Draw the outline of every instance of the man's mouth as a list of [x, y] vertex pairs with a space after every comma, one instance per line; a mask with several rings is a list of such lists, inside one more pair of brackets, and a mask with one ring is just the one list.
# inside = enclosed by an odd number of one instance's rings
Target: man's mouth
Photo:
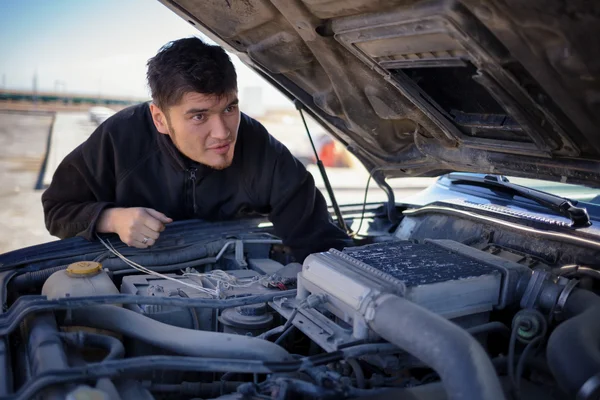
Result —
[[227, 143], [221, 144], [210, 148], [208, 149], [218, 154], [226, 154], [229, 150], [231, 146], [231, 143], [229, 142]]

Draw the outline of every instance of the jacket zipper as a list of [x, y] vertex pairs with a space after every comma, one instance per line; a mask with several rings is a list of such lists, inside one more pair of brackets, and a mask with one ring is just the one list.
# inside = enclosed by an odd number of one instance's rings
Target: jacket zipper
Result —
[[196, 194], [196, 182], [197, 178], [196, 176], [197, 168], [189, 168], [188, 171], [189, 175], [189, 179], [191, 183], [192, 200], [193, 210], [194, 217], [195, 217], [197, 213]]

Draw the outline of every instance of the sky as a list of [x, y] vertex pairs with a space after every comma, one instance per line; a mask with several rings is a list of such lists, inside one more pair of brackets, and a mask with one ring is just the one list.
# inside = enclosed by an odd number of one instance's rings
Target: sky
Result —
[[[31, 90], [36, 73], [38, 90], [147, 99], [150, 95], [145, 78], [146, 62], [167, 42], [185, 37], [196, 36], [208, 41], [195, 27], [179, 17], [156, 0], [0, 0], [0, 88]], [[260, 87], [265, 105], [273, 107], [291, 107], [291, 103], [265, 81], [232, 56], [238, 75], [238, 84], [242, 102], [246, 88]]]

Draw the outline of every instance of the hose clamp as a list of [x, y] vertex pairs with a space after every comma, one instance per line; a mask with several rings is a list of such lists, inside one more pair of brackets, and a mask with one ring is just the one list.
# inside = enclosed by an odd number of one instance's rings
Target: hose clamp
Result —
[[575, 288], [578, 285], [579, 281], [575, 279], [572, 279], [567, 282], [560, 294], [557, 301], [553, 311], [551, 314], [553, 318], [557, 321], [561, 321], [565, 305], [571, 293]]
[[550, 274], [545, 271], [535, 270], [530, 278], [524, 293], [520, 302], [521, 308], [526, 309], [531, 309], [535, 308], [536, 303], [546, 281], [550, 279]]

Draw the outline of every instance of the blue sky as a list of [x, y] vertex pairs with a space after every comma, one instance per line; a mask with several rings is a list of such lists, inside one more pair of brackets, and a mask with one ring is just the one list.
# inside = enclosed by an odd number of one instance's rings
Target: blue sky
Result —
[[[148, 98], [149, 94], [145, 80], [146, 62], [164, 44], [171, 40], [194, 35], [207, 39], [195, 28], [155, 0], [0, 0], [0, 88], [4, 84], [7, 89], [32, 89], [33, 75], [37, 72], [39, 90], [64, 90], [65, 83], [67, 92], [137, 97]], [[234, 62], [238, 72], [241, 95], [246, 87], [262, 87], [266, 104], [278, 104], [286, 100], [264, 81], [235, 58]]]

